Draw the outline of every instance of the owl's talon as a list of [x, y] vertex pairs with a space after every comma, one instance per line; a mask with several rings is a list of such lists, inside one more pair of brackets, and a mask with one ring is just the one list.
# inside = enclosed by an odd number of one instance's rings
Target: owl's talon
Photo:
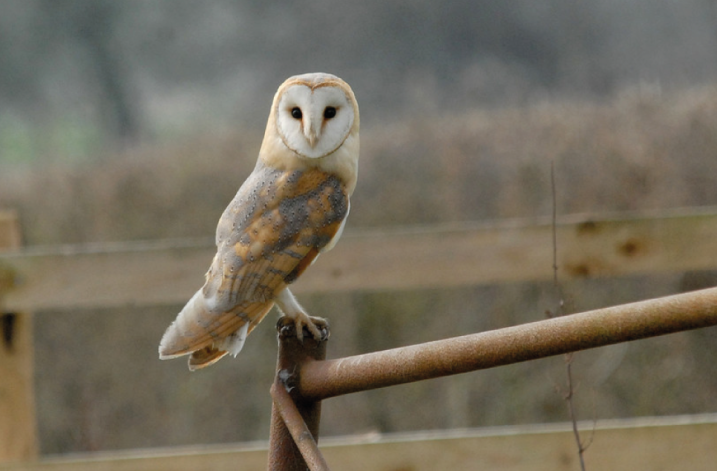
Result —
[[302, 344], [307, 330], [316, 341], [324, 341], [328, 339], [330, 334], [328, 320], [324, 318], [309, 316], [303, 312], [293, 317], [286, 315], [281, 316], [277, 322], [277, 329], [282, 337], [291, 337], [295, 336]]
[[294, 323], [296, 331], [296, 335], [298, 340], [303, 343], [304, 333], [304, 325], [315, 340], [320, 341], [324, 340], [329, 336], [327, 335], [328, 329], [328, 320], [318, 317], [309, 316], [304, 313], [302, 313], [294, 318]]
[[298, 303], [289, 289], [285, 288], [276, 298], [275, 301], [280, 310], [287, 319], [281, 318], [280, 321], [281, 325], [286, 325], [293, 321], [296, 332], [296, 336], [299, 341], [303, 343], [304, 333], [304, 326], [317, 341], [327, 340], [328, 336], [328, 321], [322, 318], [309, 316], [305, 311]]

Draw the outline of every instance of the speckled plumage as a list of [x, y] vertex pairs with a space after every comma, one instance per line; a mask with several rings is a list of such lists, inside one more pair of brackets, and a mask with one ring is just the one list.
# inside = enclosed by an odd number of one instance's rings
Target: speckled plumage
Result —
[[[355, 186], [358, 155], [358, 109], [352, 91], [344, 81], [327, 74], [311, 74], [290, 78], [279, 89], [275, 97], [257, 165], [220, 218], [216, 235], [217, 252], [207, 273], [205, 284], [190, 300], [167, 330], [160, 343], [160, 358], [167, 359], [190, 354], [189, 365], [192, 370], [212, 364], [228, 353], [238, 354], [246, 337], [277, 302], [287, 316], [293, 317], [299, 329], [312, 321], [289, 293], [287, 286], [296, 280], [320, 253], [332, 248], [341, 233], [350, 207], [349, 198]], [[335, 124], [338, 131], [332, 131], [333, 122], [325, 118], [320, 130], [306, 131], [302, 115], [300, 133], [306, 134], [307, 143], [277, 131], [277, 119], [285, 129], [293, 124], [279, 105], [292, 98], [282, 96], [293, 87], [306, 87], [311, 93], [302, 88], [298, 103], [309, 102], [308, 106], [320, 107], [322, 101], [350, 106], [352, 110], [340, 109], [337, 113], [342, 119]], [[308, 155], [315, 146], [308, 142], [309, 137], [315, 140], [329, 139], [337, 142], [333, 151], [317, 157], [307, 157], [302, 153], [305, 146]], [[318, 87], [335, 87], [343, 93], [315, 98], [313, 90]], [[318, 331], [313, 325], [306, 325], [315, 336]], [[335, 146], [331, 141], [323, 144], [327, 147]], [[316, 118], [307, 113], [306, 120]]]

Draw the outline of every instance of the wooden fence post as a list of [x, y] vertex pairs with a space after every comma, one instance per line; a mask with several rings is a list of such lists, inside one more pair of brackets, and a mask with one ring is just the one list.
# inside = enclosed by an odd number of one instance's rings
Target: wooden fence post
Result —
[[[3, 309], [2, 300], [4, 292], [12, 288], [14, 284], [14, 272], [0, 264], [0, 462], [27, 461], [37, 458], [38, 449], [36, 431], [36, 422], [34, 402], [33, 371], [32, 318], [30, 313], [9, 312]], [[20, 233], [18, 221], [15, 212], [0, 211], [0, 250], [20, 247]]]

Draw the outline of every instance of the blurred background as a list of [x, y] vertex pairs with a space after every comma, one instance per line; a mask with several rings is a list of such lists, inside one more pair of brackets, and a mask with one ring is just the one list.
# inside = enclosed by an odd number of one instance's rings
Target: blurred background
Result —
[[[0, 207], [19, 211], [25, 246], [184, 237], [212, 237], [219, 216], [255, 163], [274, 91], [287, 76], [316, 71], [335, 73], [351, 84], [361, 106], [362, 150], [360, 174], [347, 231], [372, 227], [551, 215], [550, 163], [555, 162], [558, 213], [652, 210], [717, 204], [717, 0], [651, 0], [574, 2], [567, 0], [493, 2], [368, 0], [361, 2], [317, 0], [280, 1], [180, 0], [4, 0], [0, 5]], [[37, 405], [42, 454], [138, 447], [262, 440], [268, 437], [271, 382], [276, 353], [273, 313], [252, 335], [240, 357], [190, 375], [183, 361], [158, 362], [156, 352], [160, 336], [182, 306], [158, 306], [150, 308], [35, 313]], [[564, 382], [562, 358], [331, 399], [324, 404], [322, 435], [329, 435], [567, 421], [566, 406], [555, 386]], [[540, 320], [551, 307], [550, 284], [527, 283], [411, 292], [375, 292], [302, 297], [311, 314], [332, 318], [331, 358]], [[717, 411], [717, 332], [708, 329], [582, 353], [576, 357], [579, 416], [584, 419]], [[575, 281], [563, 286], [570, 312], [575, 312], [717, 284], [716, 273], [706, 273]]]

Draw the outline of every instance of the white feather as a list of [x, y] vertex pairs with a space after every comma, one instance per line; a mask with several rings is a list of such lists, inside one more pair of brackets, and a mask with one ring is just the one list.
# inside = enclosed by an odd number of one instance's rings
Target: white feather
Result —
[[248, 333], [249, 322], [245, 322], [238, 330], [214, 346], [220, 349], [225, 350], [230, 354], [235, 357], [239, 354], [243, 347]]

